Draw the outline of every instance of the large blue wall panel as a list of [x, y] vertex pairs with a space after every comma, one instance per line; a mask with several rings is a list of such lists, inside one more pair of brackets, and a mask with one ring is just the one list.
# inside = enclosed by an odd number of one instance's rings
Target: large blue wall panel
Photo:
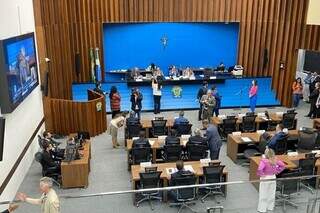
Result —
[[[145, 68], [152, 62], [159, 66], [166, 73], [169, 66], [173, 65], [184, 67], [188, 66], [195, 67], [216, 67], [222, 60], [227, 67], [236, 64], [237, 58], [239, 23], [230, 23], [228, 24], [222, 23], [133, 23], [129, 24], [104, 24], [104, 59], [106, 71], [118, 69], [126, 69], [136, 67]], [[165, 48], [160, 40], [165, 37], [169, 40]]]

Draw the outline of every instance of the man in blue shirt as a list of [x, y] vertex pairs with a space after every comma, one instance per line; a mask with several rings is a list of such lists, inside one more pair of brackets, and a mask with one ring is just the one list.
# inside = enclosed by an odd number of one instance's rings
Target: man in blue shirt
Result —
[[276, 147], [278, 141], [284, 139], [286, 136], [287, 138], [287, 133], [286, 133], [283, 131], [284, 127], [282, 124], [278, 124], [276, 127], [276, 132], [272, 138], [271, 138], [267, 144], [268, 147], [274, 150]]
[[179, 125], [183, 123], [183, 124], [188, 123], [189, 123], [188, 118], [187, 120], [184, 116], [184, 111], [180, 111], [179, 116], [179, 117], [175, 119], [174, 123], [174, 127], [175, 126]]
[[208, 143], [208, 144], [210, 151], [210, 156], [211, 160], [215, 160], [219, 159], [219, 157], [220, 149], [222, 145], [222, 141], [217, 128], [215, 125], [211, 124], [210, 125], [208, 120], [203, 120], [202, 123], [204, 129], [206, 129], [206, 136]]

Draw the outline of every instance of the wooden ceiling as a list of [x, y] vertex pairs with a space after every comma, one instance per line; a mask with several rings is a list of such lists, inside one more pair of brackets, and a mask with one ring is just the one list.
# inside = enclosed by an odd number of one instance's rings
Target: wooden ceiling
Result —
[[[245, 68], [245, 76], [273, 76], [273, 87], [282, 103], [288, 106], [291, 102], [291, 84], [295, 75], [298, 50], [300, 48], [315, 50], [320, 50], [320, 26], [306, 25], [306, 20], [308, 4], [308, 0], [53, 0], [34, 0], [34, 4], [41, 74], [47, 67], [43, 61], [45, 56], [51, 59], [50, 70], [50, 93], [53, 98], [72, 98], [71, 82], [89, 82], [89, 49], [93, 47], [99, 47], [102, 51], [103, 23], [148, 22], [240, 22], [240, 28], [238, 52], [238, 64], [242, 64]], [[81, 54], [81, 66], [80, 75], [76, 77], [74, 60], [76, 52]], [[263, 68], [263, 61], [264, 49], [268, 49], [269, 61], [267, 67]], [[284, 63], [285, 68], [280, 70], [280, 63]], [[102, 67], [104, 63], [101, 55]]]

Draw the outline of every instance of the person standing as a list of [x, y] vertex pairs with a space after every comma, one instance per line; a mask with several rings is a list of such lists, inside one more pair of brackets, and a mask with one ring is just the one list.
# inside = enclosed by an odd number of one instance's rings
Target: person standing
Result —
[[[269, 148], [266, 148], [264, 158], [261, 159], [257, 170], [257, 174], [260, 178], [260, 180], [264, 180], [276, 179], [276, 174], [280, 173], [285, 169], [285, 165], [282, 161], [277, 159], [273, 150]], [[259, 191], [259, 195], [258, 212], [264, 213], [265, 212], [269, 211], [273, 211], [275, 204], [276, 182], [275, 180], [270, 180], [272, 181], [264, 181], [260, 182]]]
[[210, 125], [208, 120], [203, 120], [202, 123], [204, 129], [206, 129], [206, 139], [207, 139], [210, 152], [210, 156], [211, 160], [215, 160], [219, 159], [219, 155], [222, 144], [222, 141], [217, 128], [215, 125], [211, 124]]
[[160, 113], [161, 103], [162, 90], [161, 92], [162, 87], [161, 82], [160, 82], [158, 77], [152, 79], [152, 85], [154, 101], [154, 114], [156, 114]]
[[311, 72], [308, 72], [306, 78], [305, 76], [304, 80], [303, 95], [304, 101], [309, 102], [309, 98], [308, 98], [310, 94], [310, 86], [311, 82], [312, 74]]
[[125, 119], [125, 115], [123, 115], [119, 114], [115, 116], [111, 121], [108, 129], [108, 133], [111, 135], [112, 139], [113, 148], [118, 148], [120, 145], [117, 140], [118, 130], [119, 128], [123, 127]]
[[294, 108], [298, 107], [300, 100], [303, 94], [303, 87], [302, 82], [300, 77], [296, 79], [292, 86], [293, 94], [293, 106]]
[[202, 119], [208, 119], [210, 121], [212, 117], [213, 111], [216, 105], [216, 101], [213, 95], [211, 90], [209, 90], [208, 89], [207, 94], [203, 95], [201, 99], [201, 102], [203, 106]]
[[107, 93], [103, 91], [101, 82], [99, 81], [97, 81], [95, 85], [94, 91], [104, 96], [107, 94]]
[[250, 105], [251, 112], [255, 112], [256, 104], [257, 100], [257, 96], [258, 88], [257, 82], [258, 81], [254, 80], [252, 81], [252, 85], [249, 91]]
[[138, 88], [134, 88], [132, 92], [130, 100], [131, 102], [131, 110], [135, 112], [136, 117], [138, 117], [140, 121], [141, 116], [142, 104], [143, 96], [139, 90]]
[[202, 118], [203, 104], [201, 102], [201, 100], [202, 96], [206, 94], [208, 89], [207, 90], [208, 86], [208, 83], [205, 81], [204, 80], [202, 87], [198, 90], [197, 97], [198, 101], [200, 105], [200, 108], [198, 114], [198, 119], [199, 121], [203, 119]]
[[116, 117], [114, 116], [120, 113], [120, 107], [121, 97], [117, 90], [118, 89], [114, 86], [112, 86], [110, 90], [109, 99], [110, 97], [110, 106], [112, 114], [112, 118]]
[[29, 198], [26, 194], [19, 192], [17, 195], [17, 199], [18, 199], [23, 202], [25, 202], [36, 205], [40, 205], [41, 207], [41, 212], [44, 213], [60, 213], [60, 203], [59, 198], [55, 191], [52, 187], [53, 183], [52, 179], [48, 177], [44, 177], [40, 179], [40, 190], [42, 194], [42, 195], [39, 199]]
[[212, 94], [216, 101], [216, 104], [213, 110], [212, 116], [213, 115], [218, 116], [219, 114], [219, 110], [221, 107], [221, 99], [223, 97], [219, 95], [221, 94], [218, 93], [217, 87], [213, 86], [212, 89]]
[[314, 88], [309, 97], [310, 103], [310, 108], [309, 113], [304, 117], [309, 117], [314, 118], [316, 115], [316, 103], [319, 95], [320, 83], [320, 82], [317, 82], [315, 85], [315, 90]]

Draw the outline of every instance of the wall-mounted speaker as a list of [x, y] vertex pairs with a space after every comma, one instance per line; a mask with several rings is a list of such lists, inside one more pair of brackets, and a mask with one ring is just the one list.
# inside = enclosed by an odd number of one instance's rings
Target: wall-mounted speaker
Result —
[[80, 75], [81, 63], [80, 53], [76, 53], [75, 56], [75, 71], [77, 76], [79, 76]]
[[269, 61], [268, 50], [267, 48], [264, 49], [263, 60], [263, 69], [266, 69], [268, 65]]

